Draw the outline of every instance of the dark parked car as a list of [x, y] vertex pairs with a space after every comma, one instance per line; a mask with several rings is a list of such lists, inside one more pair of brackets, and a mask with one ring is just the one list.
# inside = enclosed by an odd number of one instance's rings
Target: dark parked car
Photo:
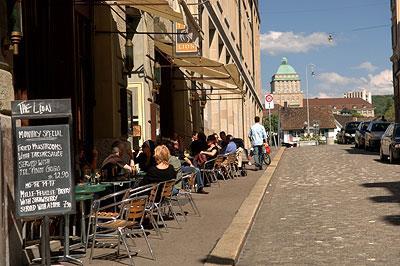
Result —
[[365, 150], [375, 149], [379, 149], [380, 147], [381, 140], [382, 136], [383, 135], [390, 124], [389, 122], [377, 121], [372, 121], [369, 125], [366, 130], [365, 137]]
[[387, 129], [383, 135], [381, 139], [380, 158], [383, 161], [389, 158], [389, 162], [392, 163], [400, 157], [400, 124], [398, 123], [392, 123]]
[[353, 143], [355, 139], [355, 135], [356, 129], [360, 123], [359, 121], [352, 121], [354, 122], [350, 122], [346, 123], [342, 137], [342, 143], [347, 144]]
[[358, 148], [363, 148], [365, 144], [365, 132], [367, 128], [370, 123], [370, 121], [365, 121], [360, 123], [356, 130], [355, 137], [355, 147]]

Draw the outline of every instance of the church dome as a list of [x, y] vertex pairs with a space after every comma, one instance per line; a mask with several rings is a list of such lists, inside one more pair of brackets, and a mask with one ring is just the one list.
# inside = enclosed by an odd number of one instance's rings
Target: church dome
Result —
[[281, 75], [290, 75], [297, 74], [297, 73], [294, 68], [290, 65], [288, 64], [288, 60], [285, 56], [284, 58], [283, 56], [281, 64], [278, 69], [276, 73], [276, 74]]

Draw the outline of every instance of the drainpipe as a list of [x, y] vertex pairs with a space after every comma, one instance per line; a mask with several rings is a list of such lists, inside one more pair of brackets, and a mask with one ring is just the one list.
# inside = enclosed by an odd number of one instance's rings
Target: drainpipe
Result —
[[[239, 52], [241, 65], [243, 64], [242, 61], [242, 29], [241, 16], [242, 18], [241, 11], [241, 1], [238, 1], [238, 8], [239, 26], [239, 48], [240, 46]], [[245, 114], [244, 107], [245, 103], [244, 102], [244, 97], [242, 97], [242, 128], [243, 140], [247, 139], [246, 138], [245, 131], [245, 117], [244, 112]], [[246, 95], [247, 97], [247, 92]]]

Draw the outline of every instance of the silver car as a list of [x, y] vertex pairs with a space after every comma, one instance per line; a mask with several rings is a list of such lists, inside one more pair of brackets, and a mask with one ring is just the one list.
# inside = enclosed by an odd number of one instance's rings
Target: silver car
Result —
[[366, 130], [365, 137], [365, 150], [375, 149], [379, 150], [380, 146], [380, 142], [383, 135], [390, 124], [390, 122], [376, 121], [372, 121]]

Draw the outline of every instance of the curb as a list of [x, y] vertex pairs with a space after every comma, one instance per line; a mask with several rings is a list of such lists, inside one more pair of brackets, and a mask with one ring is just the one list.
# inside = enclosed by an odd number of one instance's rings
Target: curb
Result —
[[207, 258], [205, 265], [209, 266], [214, 265], [234, 265], [236, 264], [243, 246], [246, 240], [247, 235], [251, 228], [258, 210], [264, 197], [267, 188], [283, 154], [285, 148], [281, 147], [278, 151], [271, 163], [256, 183], [245, 200], [243, 202], [229, 226], [219, 240]]

